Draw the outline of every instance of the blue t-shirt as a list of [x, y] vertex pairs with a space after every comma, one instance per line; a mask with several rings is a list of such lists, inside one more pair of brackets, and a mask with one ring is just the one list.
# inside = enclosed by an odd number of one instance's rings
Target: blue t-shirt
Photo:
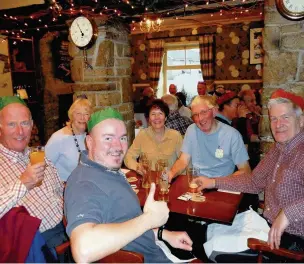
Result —
[[[141, 215], [142, 211], [136, 194], [132, 189], [125, 176], [121, 171], [112, 171], [88, 159], [86, 150], [81, 155], [81, 159], [80, 163], [70, 176], [67, 182], [65, 193], [65, 215], [67, 219], [67, 234], [70, 236], [73, 229], [82, 224], [87, 223], [94, 223], [98, 224], [107, 223], [119, 223], [127, 221]], [[170, 262], [159, 247], [155, 244], [155, 236], [153, 230], [149, 230], [128, 244], [122, 249], [143, 254], [145, 262]]]
[[195, 123], [189, 126], [185, 135], [181, 151], [191, 156], [191, 161], [193, 166], [199, 168], [199, 174], [210, 177], [220, 177], [229, 175], [234, 172], [235, 165], [244, 163], [249, 159], [245, 145], [239, 132], [235, 129], [218, 121], [218, 130], [211, 134], [206, 134], [199, 129]]

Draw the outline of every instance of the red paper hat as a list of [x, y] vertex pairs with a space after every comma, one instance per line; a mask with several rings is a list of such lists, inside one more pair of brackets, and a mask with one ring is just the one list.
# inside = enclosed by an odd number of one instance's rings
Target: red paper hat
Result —
[[304, 110], [304, 98], [301, 96], [295, 95], [294, 93], [288, 92], [282, 89], [278, 89], [274, 92], [273, 92], [270, 98], [272, 99], [277, 98], [284, 98], [288, 99], [294, 103], [295, 104], [301, 107], [302, 110]]
[[235, 92], [231, 91], [227, 91], [226, 93], [221, 96], [217, 99], [217, 104], [220, 105], [221, 105], [227, 102], [232, 99], [237, 97], [237, 94]]

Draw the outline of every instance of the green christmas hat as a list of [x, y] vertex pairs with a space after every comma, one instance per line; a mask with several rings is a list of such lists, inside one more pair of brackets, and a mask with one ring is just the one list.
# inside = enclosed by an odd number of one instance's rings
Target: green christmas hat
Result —
[[90, 132], [94, 126], [103, 121], [107, 119], [111, 119], [112, 118], [117, 119], [123, 121], [123, 118], [121, 114], [116, 110], [110, 107], [103, 110], [98, 111], [92, 114], [88, 122], [88, 131]]
[[26, 104], [20, 97], [14, 96], [2, 96], [4, 97], [0, 97], [0, 110], [1, 110], [6, 106], [13, 103], [18, 103], [26, 106]]

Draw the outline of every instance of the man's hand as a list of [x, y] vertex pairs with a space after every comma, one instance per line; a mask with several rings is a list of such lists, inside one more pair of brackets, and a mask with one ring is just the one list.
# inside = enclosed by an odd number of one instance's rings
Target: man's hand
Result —
[[192, 245], [193, 243], [191, 239], [186, 232], [181, 232], [164, 230], [162, 236], [163, 240], [167, 241], [173, 248], [184, 249], [182, 250], [192, 251]]
[[43, 180], [44, 176], [44, 172], [46, 164], [45, 162], [41, 162], [34, 165], [31, 165], [29, 164], [26, 170], [22, 173], [20, 177], [20, 181], [26, 186], [27, 190], [31, 190], [32, 188], [36, 187], [36, 184]]
[[174, 176], [171, 170], [169, 170], [168, 173], [168, 182], [171, 183], [171, 182], [174, 177]]
[[211, 179], [205, 176], [200, 176], [196, 178], [195, 178], [194, 182], [198, 185], [198, 191], [201, 191], [203, 189], [210, 189], [215, 188], [215, 179]]
[[151, 223], [151, 229], [156, 228], [157, 228], [163, 225], [167, 222], [169, 215], [169, 210], [167, 205], [166, 202], [162, 201], [155, 201], [154, 198], [155, 191], [156, 187], [155, 188], [155, 183], [152, 183], [151, 186], [149, 194], [146, 200], [145, 205], [143, 210], [144, 214], [148, 215], [149, 218], [148, 218]]
[[286, 216], [283, 210], [281, 210], [281, 211], [278, 215], [273, 223], [268, 235], [268, 243], [271, 249], [275, 249], [274, 248], [278, 249], [280, 245], [281, 239], [282, 234], [289, 224], [289, 221]]
[[237, 109], [238, 117], [242, 117], [246, 118], [247, 114], [251, 113], [250, 112], [249, 109], [245, 106], [247, 105], [241, 104]]

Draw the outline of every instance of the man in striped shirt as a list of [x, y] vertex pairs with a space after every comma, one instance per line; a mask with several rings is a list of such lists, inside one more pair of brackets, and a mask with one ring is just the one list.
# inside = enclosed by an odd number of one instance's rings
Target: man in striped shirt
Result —
[[[55, 167], [46, 159], [44, 161], [31, 166], [29, 159], [30, 150], [27, 146], [30, 139], [33, 122], [30, 111], [21, 98], [12, 96], [0, 97], [0, 218], [4, 216], [12, 207], [23, 206], [26, 208], [30, 215], [38, 218], [42, 220], [39, 229], [46, 241], [49, 247], [54, 247], [60, 244], [66, 239], [64, 228], [62, 224], [63, 210], [63, 185], [59, 178]], [[42, 181], [41, 185], [38, 183]]]
[[252, 174], [245, 173], [238, 176], [230, 176], [219, 178], [214, 178], [200, 177], [197, 181], [201, 189], [206, 188], [220, 188], [228, 190], [233, 190], [252, 193], [258, 193], [265, 190], [265, 209], [263, 214], [271, 226], [268, 236], [268, 243], [272, 249], [280, 246], [291, 250], [304, 251], [304, 143], [304, 118], [303, 114], [304, 106], [304, 98], [279, 89], [272, 95], [268, 105], [270, 123], [272, 132], [276, 142], [264, 158], [253, 171]]

